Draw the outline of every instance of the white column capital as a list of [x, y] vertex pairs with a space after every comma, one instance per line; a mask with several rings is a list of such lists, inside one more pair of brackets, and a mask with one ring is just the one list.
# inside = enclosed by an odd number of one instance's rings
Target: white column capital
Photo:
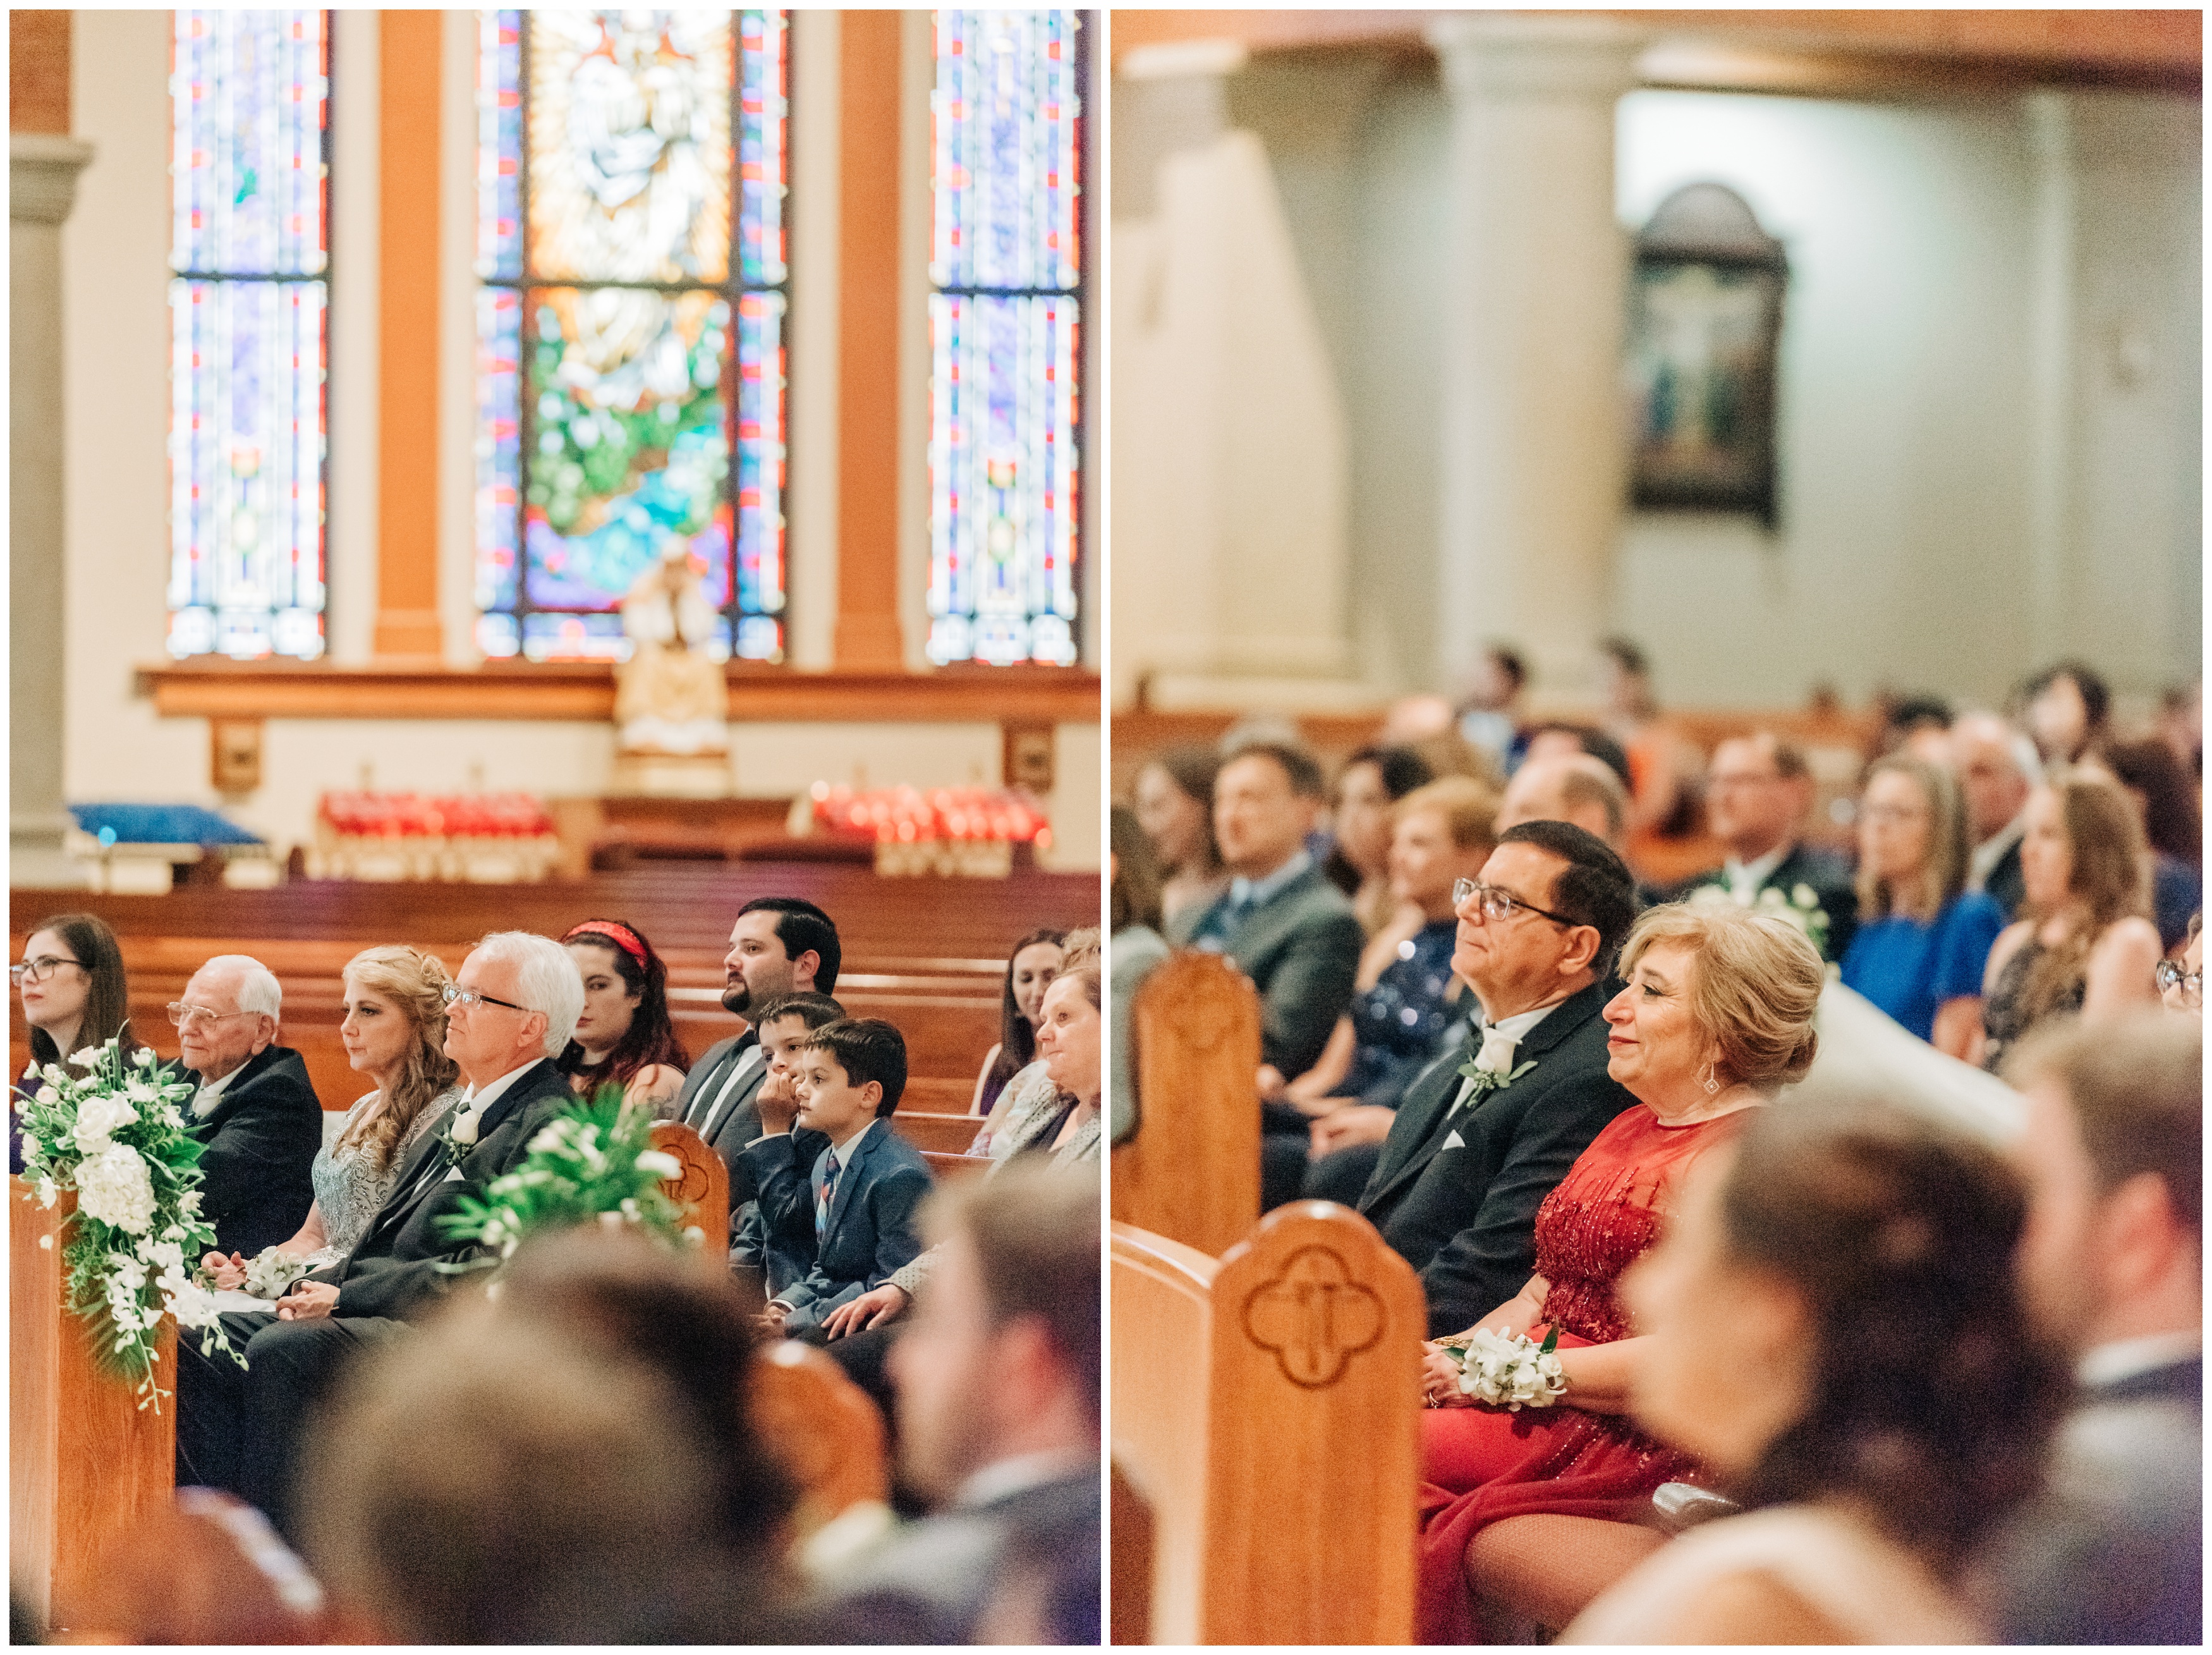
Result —
[[58, 225], [66, 221], [72, 208], [76, 176], [94, 156], [92, 144], [57, 134], [11, 133], [10, 221]]
[[1445, 87], [1455, 101], [1517, 99], [1613, 101], [1638, 85], [1636, 63], [1651, 39], [1649, 33], [1602, 16], [1569, 14], [1466, 13], [1442, 15], [1426, 29], [1426, 39], [1443, 65]]

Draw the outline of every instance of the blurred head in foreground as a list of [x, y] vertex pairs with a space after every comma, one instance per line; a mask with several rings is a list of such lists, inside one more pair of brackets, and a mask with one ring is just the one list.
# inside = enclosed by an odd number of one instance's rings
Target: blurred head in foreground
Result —
[[352, 1373], [324, 1422], [307, 1482], [307, 1553], [345, 1615], [365, 1622], [364, 1634], [399, 1643], [741, 1641], [775, 1635], [786, 1585], [778, 1560], [792, 1494], [788, 1482], [752, 1433], [745, 1402], [752, 1348], [744, 1305], [720, 1276], [633, 1234], [580, 1230], [529, 1244], [514, 1257], [495, 1300], [470, 1294], [421, 1331], [372, 1355]]
[[901, 1449], [907, 1477], [940, 1501], [951, 1500], [972, 1476], [993, 1464], [1035, 1454], [1097, 1454], [1100, 1427], [1101, 1364], [1100, 1186], [1096, 1172], [1012, 1165], [988, 1181], [951, 1186], [933, 1204], [931, 1225], [945, 1250], [918, 1304], [913, 1326], [890, 1353], [891, 1374], [898, 1388]]

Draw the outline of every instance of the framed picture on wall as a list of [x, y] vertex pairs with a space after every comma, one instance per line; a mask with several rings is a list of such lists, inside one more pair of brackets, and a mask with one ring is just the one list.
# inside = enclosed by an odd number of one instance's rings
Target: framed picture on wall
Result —
[[1778, 350], [1788, 267], [1781, 243], [1764, 232], [1748, 204], [1723, 185], [1700, 182], [1679, 189], [1662, 202], [1638, 238], [1630, 287], [1626, 369], [1632, 408], [1632, 503], [1638, 508], [1686, 508], [1749, 513], [1771, 529], [1778, 516], [1775, 427]]

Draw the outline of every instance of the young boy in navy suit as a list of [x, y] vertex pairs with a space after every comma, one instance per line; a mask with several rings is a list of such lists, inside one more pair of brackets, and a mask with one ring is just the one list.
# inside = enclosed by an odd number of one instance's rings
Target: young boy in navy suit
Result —
[[802, 1278], [775, 1293], [761, 1319], [767, 1334], [823, 1342], [818, 1324], [835, 1307], [881, 1284], [921, 1251], [915, 1214], [933, 1181], [921, 1153], [896, 1135], [887, 1123], [904, 1088], [907, 1068], [905, 1042], [895, 1026], [879, 1019], [845, 1019], [816, 1029], [799, 1049], [794, 1079], [798, 1128], [821, 1133], [830, 1141], [802, 1181], [796, 1135], [787, 1132], [762, 1138], [742, 1151], [757, 1177], [763, 1216], [772, 1232], [811, 1219], [816, 1243], [814, 1265]]
[[[794, 1134], [790, 1151], [797, 1167], [809, 1167], [828, 1142], [820, 1133], [793, 1127], [797, 1106], [793, 1084], [801, 1050], [816, 1030], [846, 1017], [841, 1004], [829, 996], [806, 991], [778, 996], [759, 1007], [754, 1019], [766, 1072], [755, 1099], [763, 1134]], [[730, 1261], [732, 1270], [756, 1283], [770, 1298], [805, 1275], [816, 1260], [816, 1239], [811, 1205], [799, 1202], [781, 1228], [771, 1229], [757, 1199], [745, 1201], [736, 1216]]]

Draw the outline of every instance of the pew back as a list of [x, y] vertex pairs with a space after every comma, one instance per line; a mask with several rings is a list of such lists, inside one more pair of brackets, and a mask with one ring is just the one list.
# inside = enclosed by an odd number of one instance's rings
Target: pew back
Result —
[[1182, 1244], [1116, 1222], [1111, 1238], [1115, 1463], [1149, 1509], [1154, 1543], [1148, 1628], [1155, 1643], [1397, 1643], [1411, 1637], [1423, 1299], [1413, 1271], [1357, 1214], [1327, 1202], [1302, 1202], [1274, 1211], [1218, 1263]]
[[651, 1129], [653, 1147], [674, 1157], [684, 1168], [679, 1176], [662, 1180], [662, 1190], [684, 1210], [683, 1224], [699, 1227], [703, 1233], [701, 1255], [717, 1272], [726, 1269], [730, 1225], [729, 1168], [696, 1129], [678, 1122], [657, 1122]]
[[875, 1403], [824, 1353], [793, 1341], [783, 1341], [762, 1354], [753, 1370], [752, 1411], [756, 1427], [775, 1448], [801, 1493], [796, 1524], [802, 1538], [860, 1501], [886, 1501], [889, 1488], [884, 1420]]
[[1183, 950], [1161, 964], [1138, 989], [1132, 1011], [1139, 1115], [1136, 1135], [1113, 1151], [1112, 1212], [1115, 1220], [1177, 1240], [1207, 1255], [1219, 1255], [1245, 1236], [1259, 1215], [1260, 1112], [1255, 1079], [1260, 1062], [1260, 1009], [1252, 983], [1219, 955]]

